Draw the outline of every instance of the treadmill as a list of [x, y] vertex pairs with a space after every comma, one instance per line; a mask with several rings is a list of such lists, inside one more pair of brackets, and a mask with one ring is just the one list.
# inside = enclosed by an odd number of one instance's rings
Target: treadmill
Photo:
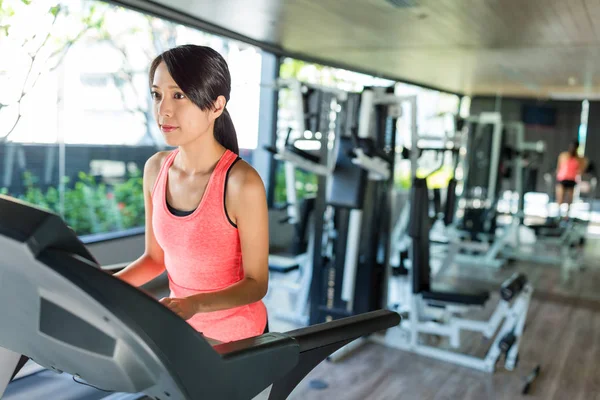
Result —
[[[358, 338], [398, 325], [401, 317], [393, 311], [380, 310], [283, 333], [273, 332], [238, 341], [214, 345], [182, 319], [148, 295], [104, 271], [84, 245], [58, 215], [7, 196], [0, 195], [0, 314], [3, 320], [0, 329], [0, 397], [4, 390], [22, 354], [47, 369], [32, 376], [45, 378], [59, 372], [66, 382], [74, 380], [81, 385], [68, 385], [70, 390], [82, 390], [72, 396], [63, 389], [53, 389], [60, 397], [55, 397], [46, 389], [41, 389], [44, 398], [119, 399], [189, 400], [206, 399], [251, 399], [271, 386], [269, 399], [285, 399], [310, 371], [334, 351]], [[27, 377], [12, 383], [4, 398], [13, 399], [21, 386], [26, 384]]]

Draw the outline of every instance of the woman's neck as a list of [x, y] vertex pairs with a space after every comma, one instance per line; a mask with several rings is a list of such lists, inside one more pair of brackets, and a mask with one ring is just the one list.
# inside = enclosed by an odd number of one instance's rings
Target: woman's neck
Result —
[[191, 175], [199, 173], [201, 174], [210, 173], [218, 161], [222, 156], [226, 149], [219, 143], [215, 140], [213, 134], [206, 134], [195, 141], [185, 145], [179, 146], [179, 153], [174, 161], [179, 168], [187, 174]]

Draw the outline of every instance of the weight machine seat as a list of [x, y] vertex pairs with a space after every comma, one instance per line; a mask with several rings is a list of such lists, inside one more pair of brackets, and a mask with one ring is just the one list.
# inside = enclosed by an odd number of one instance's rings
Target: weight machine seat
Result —
[[[476, 291], [472, 290], [466, 291], [461, 289], [461, 291], [452, 291], [453, 287], [446, 285], [438, 284], [434, 284], [434, 290], [421, 292], [422, 298], [426, 300], [449, 303], [466, 305], [483, 306], [489, 299], [490, 293], [486, 291]], [[510, 301], [518, 295], [528, 283], [526, 275], [519, 273], [514, 273], [511, 277], [505, 280], [502, 284], [500, 290], [500, 295], [503, 300]]]
[[560, 227], [559, 224], [555, 223], [544, 223], [542, 224], [526, 224], [527, 227], [535, 231], [536, 233], [543, 229], [552, 229], [557, 230], [561, 229], [561, 225]]
[[[295, 153], [295, 154], [308, 160], [315, 163], [320, 163], [320, 157], [307, 151], [300, 149], [291, 144], [286, 145], [286, 150]], [[277, 155], [278, 151], [276, 147], [267, 145], [267, 146], [262, 147], [267, 151], [273, 154]]]
[[270, 254], [268, 262], [269, 266], [269, 271], [279, 273], [288, 273], [299, 269], [299, 265], [295, 258], [287, 256], [276, 254]]
[[320, 163], [320, 158], [319, 156], [306, 151], [298, 148], [293, 145], [294, 144], [288, 144], [290, 145], [286, 145], [286, 149], [289, 151], [294, 153], [312, 162], [316, 163]]
[[574, 217], [569, 219], [571, 220], [570, 221], [577, 224], [589, 224], [589, 221], [587, 220]]
[[[555, 230], [543, 231], [543, 237], [550, 238], [560, 238], [564, 233], [562, 230], [558, 229]], [[534, 229], [534, 233], [539, 236], [543, 228], [537, 228], [539, 229]]]
[[42, 366], [60, 372], [64, 371], [91, 385], [110, 391], [145, 394], [149, 397], [173, 400], [210, 399], [251, 399], [273, 384], [269, 399], [285, 399], [299, 382], [318, 364], [334, 351], [359, 337], [397, 325], [401, 319], [397, 313], [381, 310], [286, 333], [271, 333], [214, 347], [185, 321], [145, 293], [103, 271], [84, 245], [57, 215], [0, 194], [0, 313], [3, 327], [0, 331], [0, 347], [29, 357]]
[[267, 151], [273, 154], [277, 154], [278, 152], [276, 148], [277, 147], [266, 145], [263, 148]]
[[366, 155], [370, 157], [377, 157], [389, 163], [391, 162], [391, 156], [376, 145], [374, 139], [370, 138], [361, 138], [355, 137], [354, 143], [357, 147], [361, 148]]
[[288, 273], [299, 269], [299, 265], [297, 264], [282, 265], [269, 263], [269, 271], [277, 273], [281, 273], [286, 274]]
[[460, 291], [462, 292], [451, 291], [452, 288], [446, 288], [442, 286], [434, 285], [434, 290], [421, 292], [422, 298], [425, 300], [455, 304], [478, 306], [483, 306], [489, 299], [490, 294], [486, 291]]

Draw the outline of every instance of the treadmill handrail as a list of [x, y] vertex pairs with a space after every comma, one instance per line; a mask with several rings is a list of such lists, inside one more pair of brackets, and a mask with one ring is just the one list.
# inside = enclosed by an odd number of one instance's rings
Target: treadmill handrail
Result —
[[378, 310], [340, 319], [325, 323], [318, 324], [285, 333], [294, 338], [300, 345], [300, 352], [303, 352], [335, 343], [342, 342], [364, 336], [370, 333], [384, 330], [398, 325], [401, 319], [398, 313], [387, 310]]

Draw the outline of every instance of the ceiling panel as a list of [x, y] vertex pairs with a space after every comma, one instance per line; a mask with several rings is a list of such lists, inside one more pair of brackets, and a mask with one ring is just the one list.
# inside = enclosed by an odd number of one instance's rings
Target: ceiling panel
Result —
[[468, 94], [546, 97], [554, 94], [583, 97], [600, 95], [599, 68], [600, 58], [600, 4], [599, 0], [406, 0], [405, 3], [416, 3], [416, 7], [396, 7], [384, 0], [157, 0], [168, 7], [262, 43], [275, 45], [284, 51], [335, 64], [341, 64], [379, 75]]

